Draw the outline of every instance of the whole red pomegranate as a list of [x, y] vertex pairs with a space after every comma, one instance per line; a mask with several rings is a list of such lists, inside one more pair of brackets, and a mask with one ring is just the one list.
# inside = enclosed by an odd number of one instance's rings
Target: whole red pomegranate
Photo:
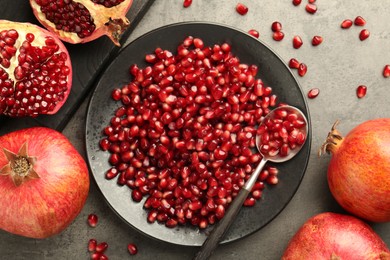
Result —
[[329, 259], [333, 260], [342, 259], [374, 259], [381, 260], [390, 259], [390, 253], [389, 249], [381, 238], [364, 222], [356, 218], [351, 216], [327, 212], [319, 214], [309, 219], [297, 232], [290, 241], [282, 257], [282, 260], [319, 259]]
[[66, 228], [77, 216], [85, 203], [89, 189], [89, 178], [88, 169], [85, 162], [81, 156], [64, 135], [52, 129], [40, 127], [31, 128], [15, 131], [0, 137], [0, 229], [19, 235], [34, 238], [45, 238], [57, 234]]
[[0, 20], [0, 114], [3, 114], [14, 117], [31, 116], [35, 117], [39, 114], [54, 114], [61, 108], [70, 93], [72, 81], [72, 69], [69, 55], [65, 47], [62, 43], [54, 34], [35, 25], [27, 23], [20, 23], [3, 20]]
[[44, 27], [58, 35], [61, 40], [71, 43], [83, 43], [91, 41], [100, 37], [106, 35], [118, 46], [119, 42], [121, 36], [128, 26], [129, 22], [125, 16], [132, 4], [132, 0], [64, 0], [60, 1], [42, 0], [30, 0], [30, 4], [36, 17]]
[[373, 222], [386, 222], [390, 221], [390, 118], [384, 118], [366, 121], [354, 128], [344, 139], [336, 128], [337, 122], [333, 127], [322, 147], [322, 152], [326, 151], [332, 154], [328, 169], [328, 181], [331, 192], [339, 204], [347, 211], [357, 216]]

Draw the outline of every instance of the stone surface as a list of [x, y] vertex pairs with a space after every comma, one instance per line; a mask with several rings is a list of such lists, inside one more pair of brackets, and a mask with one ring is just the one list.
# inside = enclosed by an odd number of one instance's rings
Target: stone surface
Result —
[[[343, 212], [333, 199], [327, 187], [326, 173], [329, 156], [318, 157], [317, 152], [335, 119], [341, 119], [340, 131], [345, 134], [356, 125], [366, 120], [381, 117], [390, 117], [389, 103], [390, 97], [390, 79], [383, 78], [382, 71], [385, 64], [390, 64], [390, 31], [388, 25], [390, 21], [390, 0], [372, 2], [368, 0], [357, 1], [316, 1], [319, 10], [313, 16], [305, 11], [305, 1], [295, 8], [290, 1], [240, 1], [249, 7], [249, 12], [244, 17], [235, 12], [235, 1], [225, 0], [195, 0], [189, 8], [184, 9], [181, 0], [168, 0], [155, 2], [130, 37], [129, 42], [149, 31], [164, 25], [185, 21], [207, 21], [230, 25], [246, 31], [253, 29], [260, 31], [260, 39], [277, 52], [286, 63], [293, 57], [307, 64], [308, 72], [304, 78], [296, 76], [305, 94], [313, 87], [320, 87], [321, 93], [316, 99], [308, 100], [312, 123], [312, 151], [307, 171], [298, 191], [283, 212], [263, 229], [243, 239], [217, 248], [211, 259], [280, 259], [289, 240], [302, 224], [311, 216], [326, 211]], [[0, 231], [0, 259], [89, 259], [87, 244], [90, 237], [110, 244], [106, 254], [112, 259], [190, 259], [197, 252], [197, 248], [176, 246], [147, 237], [125, 224], [109, 207], [93, 181], [88, 200], [81, 213], [68, 229], [58, 236], [43, 240], [36, 240], [19, 237]], [[87, 103], [85, 101], [64, 131], [80, 152], [85, 156], [84, 141], [84, 128]], [[354, 26], [347, 30], [340, 29], [340, 24], [345, 18], [353, 19], [360, 14], [367, 22], [366, 27], [372, 35], [362, 43], [358, 37], [361, 27]], [[280, 42], [273, 41], [270, 26], [276, 20], [283, 24], [284, 40]], [[390, 247], [390, 223], [371, 225]], [[96, 213], [99, 217], [99, 222], [96, 228], [89, 228], [86, 222], [89, 213]], [[356, 98], [356, 87], [362, 84], [368, 87], [367, 96], [361, 99]], [[139, 253], [135, 256], [129, 256], [126, 245], [131, 242], [138, 246]], [[297, 51], [292, 45], [293, 35], [300, 35], [304, 43]], [[324, 39], [323, 43], [315, 48], [309, 43], [314, 35], [321, 35]]]

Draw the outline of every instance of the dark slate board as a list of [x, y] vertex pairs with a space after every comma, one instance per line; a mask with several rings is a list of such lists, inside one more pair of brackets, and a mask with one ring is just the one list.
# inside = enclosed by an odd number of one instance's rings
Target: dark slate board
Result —
[[[120, 48], [115, 46], [107, 37], [102, 37], [94, 41], [83, 44], [74, 45], [65, 43], [71, 57], [73, 70], [73, 84], [71, 92], [66, 102], [57, 114], [48, 116], [43, 115], [36, 118], [11, 118], [0, 115], [0, 135], [7, 133], [11, 131], [33, 126], [46, 126], [61, 131], [66, 125], [69, 120], [82, 102], [94, 86], [94, 82], [109, 62], [118, 52]], [[33, 14], [28, 0], [2, 0], [0, 8], [0, 19], [22, 22], [29, 22], [40, 25]], [[125, 43], [125, 41], [154, 1], [155, 0], [133, 0], [133, 3], [127, 15], [130, 22], [130, 26], [122, 37], [121, 43]]]

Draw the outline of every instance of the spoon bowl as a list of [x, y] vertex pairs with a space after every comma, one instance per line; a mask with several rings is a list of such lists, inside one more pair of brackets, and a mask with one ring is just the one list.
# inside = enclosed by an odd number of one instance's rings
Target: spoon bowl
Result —
[[[281, 106], [273, 110], [265, 116], [259, 127], [271, 131], [275, 128], [279, 136], [282, 123], [279, 121], [289, 122], [285, 124], [290, 128], [290, 136], [282, 138], [284, 144], [288, 143], [288, 152], [281, 152], [281, 144], [276, 150], [275, 145], [272, 148], [274, 152], [268, 154], [262, 151], [271, 149], [269, 143], [263, 143], [261, 138], [264, 133], [256, 135], [256, 146], [262, 156], [262, 159], [245, 184], [231, 204], [226, 212], [224, 217], [220, 220], [211, 232], [194, 258], [195, 260], [208, 259], [219, 243], [223, 236], [230, 227], [241, 208], [245, 200], [249, 194], [259, 175], [268, 160], [275, 163], [281, 163], [292, 159], [301, 149], [305, 143], [308, 131], [308, 123], [305, 115], [298, 108], [291, 106]], [[299, 140], [299, 142], [295, 141], [296, 136], [291, 134], [292, 130], [298, 128], [304, 138]], [[267, 149], [264, 148], [267, 144]]]

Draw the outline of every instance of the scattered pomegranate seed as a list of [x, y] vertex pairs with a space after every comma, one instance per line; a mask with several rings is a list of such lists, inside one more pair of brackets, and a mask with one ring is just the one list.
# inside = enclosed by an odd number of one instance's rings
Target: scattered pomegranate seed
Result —
[[249, 34], [256, 38], [259, 38], [259, 32], [256, 30], [254, 29], [252, 29], [248, 31]]
[[298, 70], [298, 75], [302, 77], [307, 73], [307, 68], [306, 64], [302, 63], [300, 63]]
[[282, 29], [282, 24], [280, 22], [276, 21], [272, 23], [271, 28], [273, 32], [280, 32]]
[[248, 11], [249, 10], [247, 6], [241, 3], [238, 3], [236, 6], [236, 11], [241, 15], [246, 15]]
[[323, 38], [320, 36], [314, 36], [312, 39], [312, 44], [313, 46], [317, 46], [321, 44], [323, 42]]
[[366, 22], [361, 16], [357, 16], [354, 21], [354, 24], [357, 26], [363, 26], [367, 23]]
[[296, 6], [300, 5], [302, 1], [303, 0], [292, 0], [293, 5]]
[[359, 39], [362, 41], [366, 40], [370, 35], [370, 33], [367, 29], [363, 29], [360, 33], [359, 35]]
[[308, 2], [312, 4], [316, 2], [316, 0], [308, 0]]
[[361, 85], [357, 87], [356, 93], [358, 98], [364, 98], [362, 97], [366, 96], [367, 91], [367, 87], [363, 85]]
[[97, 227], [96, 226], [98, 222], [98, 218], [97, 215], [93, 214], [89, 214], [88, 216], [88, 220], [87, 218], [89, 226], [93, 227]]
[[293, 69], [298, 69], [300, 64], [300, 63], [297, 59], [293, 58], [291, 59], [290, 59], [289, 63], [289, 67]]
[[94, 252], [96, 249], [97, 241], [94, 239], [90, 239], [88, 243], [88, 251], [90, 252]]
[[183, 7], [185, 8], [189, 7], [192, 3], [192, 0], [184, 0], [183, 3]]
[[103, 255], [103, 254], [98, 252], [94, 252], [91, 256], [91, 260], [100, 260], [100, 259]]
[[386, 78], [390, 77], [390, 65], [385, 65], [384, 69], [383, 70], [383, 76]]
[[341, 24], [341, 28], [346, 29], [350, 28], [353, 24], [353, 21], [349, 19], [344, 20]]
[[308, 98], [313, 99], [317, 97], [319, 95], [320, 91], [318, 88], [314, 88], [310, 90], [309, 90], [308, 94]]
[[138, 250], [135, 244], [131, 243], [129, 243], [127, 247], [130, 254], [133, 255], [137, 254]]
[[299, 49], [303, 44], [303, 42], [300, 36], [294, 36], [293, 41], [293, 46], [295, 49]]
[[108, 243], [104, 242], [102, 242], [96, 245], [96, 252], [100, 253], [104, 253], [107, 249], [108, 247]]
[[273, 35], [273, 39], [276, 41], [281, 41], [284, 37], [284, 33], [280, 31], [276, 32], [274, 32]]
[[316, 13], [317, 9], [317, 6], [314, 4], [309, 4], [311, 3], [307, 4], [305, 8], [308, 13], [312, 14]]

